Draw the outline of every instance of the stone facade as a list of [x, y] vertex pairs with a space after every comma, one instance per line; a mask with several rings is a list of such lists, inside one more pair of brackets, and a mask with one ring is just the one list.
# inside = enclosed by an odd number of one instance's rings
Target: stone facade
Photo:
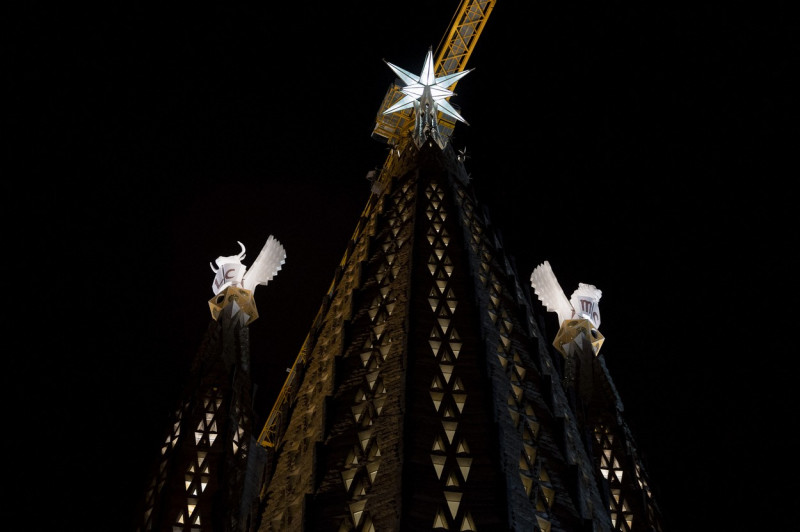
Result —
[[[610, 482], [600, 456], [608, 445], [607, 429], [574, 413], [586, 411], [580, 401], [598, 399], [577, 395], [573, 382], [564, 377], [565, 359], [547, 343], [537, 326], [528, 289], [523, 287], [489, 219], [472, 192], [465, 171], [450, 147], [407, 144], [383, 169], [308, 340], [272, 453], [274, 464], [265, 493], [260, 531], [545, 530], [659, 530], [654, 516], [641, 506], [625, 518], [616, 508]], [[608, 375], [594, 372], [607, 383], [597, 390], [613, 390]], [[605, 422], [617, 434], [623, 424]], [[610, 419], [617, 419], [613, 401]]]

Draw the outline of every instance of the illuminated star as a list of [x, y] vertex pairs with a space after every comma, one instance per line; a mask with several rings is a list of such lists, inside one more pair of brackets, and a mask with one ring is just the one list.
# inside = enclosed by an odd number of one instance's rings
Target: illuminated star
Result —
[[421, 75], [415, 75], [389, 62], [387, 64], [405, 84], [401, 90], [405, 96], [386, 110], [383, 114], [388, 114], [412, 107], [424, 109], [428, 107], [434, 114], [437, 110], [447, 115], [466, 124], [466, 120], [445, 100], [455, 94], [447, 88], [452, 85], [472, 70], [466, 70], [438, 77], [435, 76], [432, 52], [430, 47], [427, 53]]

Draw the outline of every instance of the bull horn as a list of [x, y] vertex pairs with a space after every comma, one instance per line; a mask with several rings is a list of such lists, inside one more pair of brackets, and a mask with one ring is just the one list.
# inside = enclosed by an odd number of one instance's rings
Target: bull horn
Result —
[[241, 251], [239, 255], [239, 259], [240, 261], [244, 259], [245, 257], [245, 252], [246, 250], [244, 245], [239, 241], [236, 242], [240, 245], [242, 251]]
[[214, 266], [212, 262], [209, 263], [209, 264], [212, 270], [215, 274], [218, 272], [218, 269], [215, 269]]

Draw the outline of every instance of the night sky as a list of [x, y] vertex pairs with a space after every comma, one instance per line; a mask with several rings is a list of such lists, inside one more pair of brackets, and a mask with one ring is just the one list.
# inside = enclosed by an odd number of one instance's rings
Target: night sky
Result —
[[[17, 336], [10, 368], [16, 400], [35, 409], [12, 427], [15, 462], [36, 468], [19, 483], [24, 516], [83, 530], [127, 530], [187, 368], [208, 327], [213, 259], [247, 246], [249, 266], [270, 233], [283, 243], [289, 257], [275, 280], [255, 292], [260, 318], [250, 327], [259, 412], [267, 412], [313, 321], [370, 192], [366, 173], [384, 163], [387, 147], [370, 138], [376, 112], [393, 76], [384, 59], [417, 74], [428, 47], [437, 48], [458, 6], [458, 0], [388, 4], [360, 1], [311, 7], [295, 3], [264, 3], [260, 6], [131, 4], [120, 7], [35, 6], [20, 18], [12, 55], [10, 122], [21, 166], [5, 180], [6, 200], [17, 207], [6, 225], [7, 247], [25, 255], [10, 264], [33, 267], [23, 297], [7, 297], [7, 309], [31, 332]], [[670, 531], [766, 529], [789, 522], [790, 429], [775, 424], [797, 418], [790, 357], [797, 349], [791, 311], [797, 267], [785, 249], [797, 242], [792, 172], [779, 163], [798, 140], [784, 133], [797, 123], [788, 115], [789, 56], [796, 66], [797, 40], [780, 12], [749, 13], [725, 3], [692, 7], [635, 5], [631, 2], [511, 2], [499, 0], [453, 98], [470, 126], [458, 125], [452, 143], [468, 152], [467, 169], [524, 282], [536, 265], [548, 260], [568, 296], [581, 281], [601, 288], [603, 351]]]

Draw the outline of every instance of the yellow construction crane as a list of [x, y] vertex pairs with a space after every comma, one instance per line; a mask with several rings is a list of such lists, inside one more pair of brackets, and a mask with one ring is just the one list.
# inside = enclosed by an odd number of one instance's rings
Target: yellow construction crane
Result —
[[[496, 0], [462, 0], [452, 20], [448, 31], [440, 44], [436, 55], [435, 70], [437, 77], [463, 71], [494, 7]], [[279, 441], [282, 425], [299, 387], [301, 373], [315, 342], [315, 332], [324, 318], [325, 304], [319, 311], [292, 367], [288, 369], [288, 375], [258, 438], [259, 444], [265, 447], [275, 447]], [[372, 137], [394, 146], [407, 137], [413, 126], [412, 111], [409, 109], [383, 116], [384, 111], [400, 99], [403, 95], [400, 87], [393, 83], [389, 88], [378, 111]], [[449, 138], [456, 124], [450, 118], [440, 112], [438, 116], [438, 121], [441, 137]], [[368, 217], [373, 202], [368, 202], [354, 233], [353, 242], [363, 230], [363, 224]], [[339, 265], [343, 268], [347, 263], [351, 252], [348, 248]], [[332, 283], [328, 293], [332, 294], [338, 281], [338, 275]], [[456, 82], [448, 88], [452, 91], [455, 87]]]

